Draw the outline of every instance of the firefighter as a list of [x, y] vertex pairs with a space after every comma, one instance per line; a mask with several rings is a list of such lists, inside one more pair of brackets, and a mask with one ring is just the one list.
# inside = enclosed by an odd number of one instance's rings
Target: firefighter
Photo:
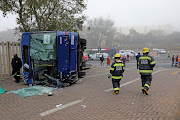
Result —
[[13, 70], [12, 71], [12, 75], [15, 79], [15, 82], [18, 83], [19, 83], [20, 79], [20, 68], [22, 67], [22, 63], [21, 59], [16, 55], [18, 54], [14, 54], [14, 58], [13, 58], [11, 63]]
[[112, 81], [114, 92], [112, 93], [117, 94], [118, 94], [120, 89], [120, 81], [123, 76], [124, 69], [124, 65], [121, 61], [120, 59], [120, 55], [119, 54], [115, 54], [115, 60], [111, 65], [110, 72], [108, 76], [109, 79], [112, 75]]
[[155, 65], [155, 63], [154, 58], [148, 55], [149, 53], [149, 49], [147, 48], [143, 48], [143, 56], [140, 57], [138, 62], [139, 68], [139, 72], [141, 76], [142, 82], [142, 91], [143, 95], [145, 93], [147, 95], [149, 94], [148, 91], [150, 87], [152, 79], [152, 76], [153, 68]]

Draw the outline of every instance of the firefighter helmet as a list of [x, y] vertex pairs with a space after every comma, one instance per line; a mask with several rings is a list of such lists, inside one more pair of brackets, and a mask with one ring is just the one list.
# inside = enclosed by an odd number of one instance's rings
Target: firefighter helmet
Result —
[[120, 54], [117, 53], [117, 55], [116, 53], [114, 57], [116, 58], [120, 58]]
[[149, 51], [149, 49], [145, 47], [144, 49], [143, 47], [143, 53], [148, 53]]

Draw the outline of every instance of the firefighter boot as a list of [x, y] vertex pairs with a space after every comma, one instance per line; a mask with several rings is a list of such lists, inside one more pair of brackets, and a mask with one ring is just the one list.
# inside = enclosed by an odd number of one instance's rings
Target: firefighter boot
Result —
[[142, 94], [145, 94], [144, 87], [142, 87]]
[[142, 90], [142, 94], [145, 94], [145, 90], [143, 88]]
[[144, 87], [144, 91], [146, 95], [150, 94], [148, 92]]
[[113, 92], [115, 95], [119, 93], [119, 90], [116, 90]]

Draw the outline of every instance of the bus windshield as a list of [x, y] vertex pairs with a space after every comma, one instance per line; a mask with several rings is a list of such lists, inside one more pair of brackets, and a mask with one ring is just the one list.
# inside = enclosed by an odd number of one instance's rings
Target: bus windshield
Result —
[[56, 33], [54, 32], [49, 32], [47, 33], [32, 33], [30, 36], [30, 53], [31, 59], [38, 60], [43, 60], [41, 61], [50, 60], [55, 60], [56, 58]]

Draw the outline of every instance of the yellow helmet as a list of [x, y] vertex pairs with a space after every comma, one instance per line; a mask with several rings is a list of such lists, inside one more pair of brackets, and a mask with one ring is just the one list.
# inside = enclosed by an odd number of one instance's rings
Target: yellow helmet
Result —
[[116, 57], [114, 58], [118, 57], [120, 58], [120, 54], [116, 53], [114, 57]]
[[149, 49], [145, 47], [144, 49], [143, 47], [143, 53], [145, 53], [149, 52]]

